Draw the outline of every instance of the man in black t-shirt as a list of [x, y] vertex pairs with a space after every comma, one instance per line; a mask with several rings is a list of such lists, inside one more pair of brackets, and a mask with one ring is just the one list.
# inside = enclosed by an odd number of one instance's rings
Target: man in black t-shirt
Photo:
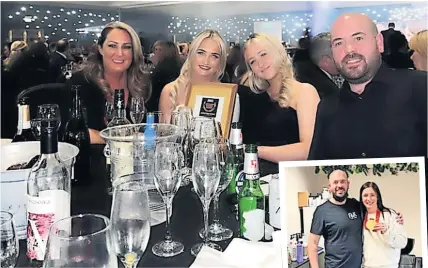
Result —
[[347, 174], [341, 170], [335, 170], [329, 174], [329, 189], [333, 196], [325, 203], [317, 207], [313, 216], [312, 224], [308, 241], [308, 252], [311, 268], [318, 268], [318, 246], [321, 235], [325, 241], [325, 268], [360, 268], [362, 260], [362, 248], [363, 244], [362, 237], [362, 221], [360, 203], [356, 200], [348, 197], [349, 182]]

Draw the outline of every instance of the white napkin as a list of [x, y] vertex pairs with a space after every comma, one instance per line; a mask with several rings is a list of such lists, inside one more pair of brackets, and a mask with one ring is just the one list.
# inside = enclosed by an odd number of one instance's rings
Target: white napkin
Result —
[[[234, 238], [224, 252], [220, 252], [210, 248], [203, 247], [194, 262], [189, 268], [215, 267], [236, 268], [275, 268], [282, 267], [281, 247], [278, 241], [271, 242], [269, 243], [248, 241], [243, 239]], [[275, 234], [273, 239], [281, 237]]]

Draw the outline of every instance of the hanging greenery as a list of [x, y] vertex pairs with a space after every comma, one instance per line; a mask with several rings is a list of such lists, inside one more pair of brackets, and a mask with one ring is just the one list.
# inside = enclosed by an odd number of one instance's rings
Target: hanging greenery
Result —
[[419, 167], [418, 163], [393, 163], [389, 164], [375, 164], [353, 165], [347, 165], [325, 166], [315, 166], [315, 174], [319, 174], [321, 171], [326, 174], [328, 174], [333, 170], [340, 169], [347, 173], [348, 175], [364, 173], [366, 175], [372, 174], [376, 176], [382, 176], [384, 173], [389, 171], [393, 175], [397, 175], [401, 172], [415, 172], [415, 173], [419, 171]]

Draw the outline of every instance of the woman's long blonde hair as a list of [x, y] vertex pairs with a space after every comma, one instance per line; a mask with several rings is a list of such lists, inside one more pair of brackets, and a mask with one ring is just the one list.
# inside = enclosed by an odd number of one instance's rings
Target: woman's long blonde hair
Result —
[[[132, 27], [125, 23], [121, 22], [113, 22], [106, 25], [102, 31], [98, 41], [98, 46], [102, 47], [107, 38], [107, 35], [114, 29], [120, 29], [128, 32], [129, 36], [131, 37], [133, 58], [130, 66], [127, 71], [127, 86], [130, 93], [133, 96], [143, 97], [147, 101], [151, 95], [151, 90], [150, 73], [143, 69], [143, 65], [144, 59], [140, 40], [138, 35]], [[109, 83], [104, 78], [104, 73], [103, 58], [98, 49], [96, 52], [96, 59], [90, 61], [86, 61], [78, 71], [83, 70], [86, 79], [94, 81], [102, 90], [107, 99], [111, 99], [112, 95], [111, 89]]]
[[220, 65], [219, 69], [215, 75], [217, 80], [221, 80], [225, 70], [227, 58], [226, 44], [224, 40], [220, 34], [216, 30], [208, 29], [195, 36], [190, 46], [187, 58], [182, 67], [179, 77], [174, 81], [173, 88], [170, 92], [170, 99], [174, 111], [176, 105], [176, 101], [177, 95], [179, 91], [184, 91], [185, 96], [186, 96], [191, 87], [191, 83], [192, 79], [191, 74], [192, 66], [192, 62], [203, 40], [207, 38], [211, 38], [218, 43], [220, 50]]
[[409, 42], [409, 46], [412, 50], [416, 51], [426, 58], [428, 55], [428, 30], [423, 30], [412, 36]]
[[12, 64], [19, 54], [19, 53], [28, 48], [28, 46], [26, 42], [24, 41], [16, 41], [12, 43], [10, 51], [10, 54], [8, 58], [4, 60], [5, 68], [8, 69], [9, 69]]
[[[289, 107], [291, 99], [291, 88], [295, 82], [295, 77], [292, 62], [280, 41], [276, 37], [260, 33], [256, 33], [251, 36], [244, 45], [244, 54], [249, 44], [250, 44], [254, 41], [259, 41], [271, 55], [271, 56], [275, 58], [275, 67], [281, 77], [281, 85], [278, 96], [274, 100], [283, 108]], [[268, 81], [256, 76], [252, 70], [248, 62], [246, 60], [247, 73], [244, 77], [248, 77], [248, 84], [252, 91], [257, 94], [263, 93], [270, 87], [270, 83]]]

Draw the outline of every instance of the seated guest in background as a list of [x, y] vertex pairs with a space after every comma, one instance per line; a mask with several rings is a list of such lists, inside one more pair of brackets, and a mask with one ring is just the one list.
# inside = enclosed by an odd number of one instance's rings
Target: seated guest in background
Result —
[[427, 30], [423, 30], [414, 35], [410, 40], [409, 45], [410, 49], [414, 51], [411, 57], [416, 69], [422, 71], [428, 71], [427, 56], [428, 58], [428, 32]]
[[293, 55], [293, 64], [297, 62], [302, 62], [311, 61], [309, 53], [310, 43], [310, 38], [306, 37], [299, 39], [298, 44], [299, 48], [297, 49]]
[[11, 51], [11, 47], [12, 43], [10, 42], [6, 42], [8, 43], [4, 44], [2, 51], [1, 60], [3, 61], [7, 58], [9, 57]]
[[251, 142], [259, 144], [258, 151], [259, 157], [267, 161], [276, 162], [290, 160], [306, 160], [308, 155], [313, 132], [317, 105], [319, 101], [318, 93], [312, 85], [301, 83], [295, 80], [293, 67], [290, 59], [279, 40], [272, 36], [261, 34], [252, 34], [244, 46], [244, 52], [248, 73], [248, 83], [251, 90], [242, 100], [244, 117], [242, 121], [243, 125], [243, 137], [245, 143]]
[[61, 76], [62, 72], [61, 68], [67, 65], [68, 61], [67, 55], [65, 54], [68, 54], [69, 46], [68, 41], [64, 39], [62, 39], [57, 42], [55, 52], [51, 54], [50, 59], [49, 68], [49, 72], [51, 76], [51, 80], [52, 82], [56, 82], [59, 78]]
[[402, 33], [398, 31], [394, 31], [393, 33], [389, 35], [389, 54], [383, 53], [382, 58], [385, 63], [391, 68], [400, 69], [407, 68], [405, 69], [414, 68], [414, 66], [409, 54], [408, 43], [406, 37]]
[[397, 157], [427, 156], [427, 73], [404, 69], [390, 69], [382, 63], [383, 41], [374, 22], [367, 16], [360, 14], [343, 14], [334, 22], [331, 32], [331, 40], [333, 57], [340, 72], [346, 81], [337, 97], [333, 96], [325, 98], [319, 103], [314, 134], [309, 160]]
[[[185, 105], [189, 96], [192, 84], [215, 82], [219, 83], [225, 71], [227, 54], [226, 53], [226, 45], [222, 37], [217, 31], [208, 29], [198, 34], [193, 40], [186, 60], [181, 69], [180, 76], [175, 80], [164, 87], [161, 94], [159, 106], [159, 110], [164, 114], [166, 119], [169, 120], [172, 112], [179, 106]], [[237, 94], [232, 121], [239, 121], [239, 97]]]
[[179, 55], [177, 46], [173, 42], [169, 41], [164, 44], [162, 52], [163, 56], [159, 63], [156, 66], [154, 70], [151, 78], [152, 84], [152, 95], [147, 105], [147, 111], [150, 112], [158, 111], [159, 102], [161, 93], [163, 88], [169, 83], [177, 79], [180, 74], [181, 66], [181, 60]]
[[140, 41], [137, 34], [133, 28], [122, 22], [113, 22], [106, 25], [101, 34], [98, 40], [98, 49], [93, 60], [85, 62], [69, 81], [73, 85], [82, 85], [81, 94], [81, 100], [83, 105], [86, 109], [87, 117], [87, 123], [90, 135], [91, 143], [96, 144], [104, 143], [104, 140], [100, 137], [99, 132], [106, 127], [105, 110], [106, 102], [113, 102], [114, 89], [125, 89], [125, 107], [130, 103], [129, 98], [133, 96], [142, 97], [147, 101], [150, 96], [150, 80], [148, 74], [143, 71], [142, 64], [143, 56]]
[[310, 52], [311, 61], [303, 61], [294, 63], [296, 78], [299, 82], [312, 84], [316, 89], [321, 99], [326, 96], [332, 94], [337, 94], [343, 82], [343, 78], [340, 76], [332, 56], [330, 40], [330, 34], [328, 33], [321, 33], [311, 39]]
[[399, 263], [401, 255], [401, 251], [407, 244], [408, 239], [402, 224], [398, 223], [396, 219], [398, 215], [394, 210], [384, 206], [381, 193], [376, 183], [372, 182], [367, 182], [360, 187], [360, 203], [362, 208], [363, 224], [363, 255], [362, 268], [394, 268], [399, 267]]
[[236, 79], [236, 70], [239, 64], [240, 64], [241, 58], [242, 52], [241, 54], [241, 49], [239, 45], [236, 45], [232, 47], [229, 54], [227, 58], [226, 67], [226, 69], [225, 70], [229, 77], [230, 81], [235, 81]]
[[156, 41], [153, 46], [152, 51], [151, 61], [155, 66], [162, 60], [163, 56], [163, 51], [165, 43], [164, 41], [160, 40], [158, 41]]

